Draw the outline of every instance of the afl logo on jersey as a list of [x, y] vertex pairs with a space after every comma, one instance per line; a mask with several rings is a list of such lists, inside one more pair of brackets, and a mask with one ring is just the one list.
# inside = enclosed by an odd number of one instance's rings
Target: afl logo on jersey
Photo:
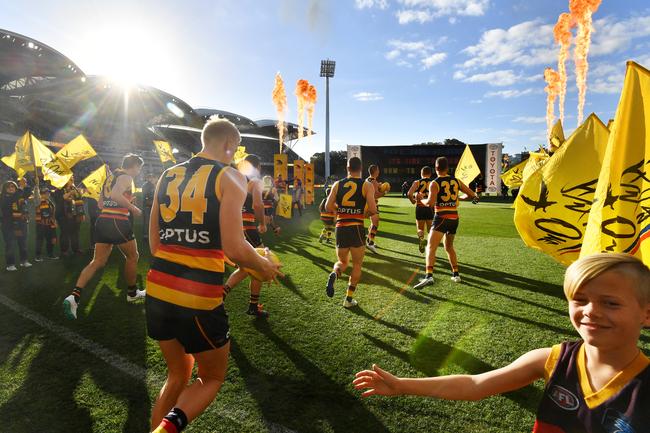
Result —
[[550, 391], [549, 396], [553, 402], [557, 404], [561, 408], [568, 411], [572, 411], [577, 410], [579, 406], [579, 402], [576, 396], [568, 390], [558, 385], [554, 385]]

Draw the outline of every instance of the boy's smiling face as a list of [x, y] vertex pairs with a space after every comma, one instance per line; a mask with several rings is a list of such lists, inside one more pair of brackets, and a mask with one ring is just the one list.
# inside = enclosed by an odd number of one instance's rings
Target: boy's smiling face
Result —
[[601, 349], [613, 349], [631, 344], [636, 345], [640, 335], [641, 327], [650, 326], [650, 303], [641, 306], [634, 286], [636, 281], [624, 273], [616, 270], [611, 270], [604, 273], [585, 284], [576, 292], [573, 298], [569, 303], [569, 311], [571, 322], [586, 343]]

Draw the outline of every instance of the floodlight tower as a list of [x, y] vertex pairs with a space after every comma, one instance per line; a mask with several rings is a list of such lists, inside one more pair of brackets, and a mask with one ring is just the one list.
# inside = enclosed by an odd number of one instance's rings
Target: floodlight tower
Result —
[[325, 157], [324, 155], [325, 163], [325, 181], [327, 185], [330, 177], [330, 150], [329, 127], [329, 79], [334, 77], [336, 61], [327, 59], [321, 61], [320, 77], [326, 77], [326, 132]]

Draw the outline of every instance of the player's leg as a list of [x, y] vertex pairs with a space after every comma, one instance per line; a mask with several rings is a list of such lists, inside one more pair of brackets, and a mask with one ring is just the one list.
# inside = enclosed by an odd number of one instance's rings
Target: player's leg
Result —
[[41, 224], [36, 224], [36, 233], [35, 256], [35, 262], [42, 262], [42, 257], [41, 255], [43, 242], [47, 243], [50, 239], [46, 239], [45, 232], [46, 227]]
[[436, 255], [436, 250], [444, 234], [443, 232], [437, 230], [434, 226], [429, 233], [426, 251], [426, 271], [425, 278], [414, 286], [415, 289], [420, 289], [428, 285], [433, 284], [433, 269], [435, 265]]
[[159, 346], [168, 368], [167, 378], [160, 392], [152, 410], [151, 421], [151, 426], [158, 426], [161, 422], [163, 418], [173, 407], [177, 401], [181, 393], [187, 385], [190, 379], [194, 362], [194, 357], [185, 353], [184, 347], [175, 339], [169, 340], [159, 341]]
[[366, 245], [371, 251], [376, 253], [375, 237], [376, 237], [378, 231], [379, 221], [379, 214], [375, 214], [370, 217], [371, 223], [366, 241]]
[[250, 284], [250, 291], [249, 308], [248, 306], [247, 314], [262, 318], [267, 318], [269, 315], [268, 311], [263, 309], [263, 305], [259, 303], [260, 295], [262, 286], [262, 282], [258, 280], [251, 277]]
[[138, 290], [137, 285], [137, 267], [139, 256], [136, 240], [132, 238], [130, 241], [118, 245], [118, 247], [125, 258], [124, 272], [127, 285], [127, 301], [131, 302], [144, 297], [146, 292], [143, 290]]
[[242, 281], [250, 275], [239, 267], [232, 273], [231, 273], [224, 285], [224, 297], [232, 290], [232, 288], [236, 286]]
[[353, 297], [362, 274], [362, 265], [365, 252], [364, 246], [351, 248], [350, 251], [352, 258], [352, 270], [350, 276], [345, 298], [343, 304], [344, 307], [349, 308], [356, 306], [358, 302]]
[[104, 267], [112, 250], [112, 244], [97, 243], [94, 252], [93, 258], [87, 266], [83, 269], [78, 278], [72, 293], [63, 300], [64, 314], [70, 319], [76, 319], [76, 313], [82, 290], [99, 269]]
[[447, 254], [451, 268], [452, 272], [452, 281], [457, 282], [461, 282], [458, 265], [457, 255], [455, 251], [454, 244], [455, 234], [448, 233], [445, 237], [444, 244], [445, 250]]
[[325, 228], [326, 230], [326, 240], [328, 244], [332, 244], [331, 243], [332, 234], [335, 228], [333, 224], [327, 224]]
[[425, 221], [423, 220], [417, 219], [416, 222], [417, 233], [418, 239], [418, 244], [420, 253], [424, 253], [425, 252], [426, 244], [426, 240], [424, 236], [425, 231]]
[[[332, 272], [329, 274], [327, 283], [326, 288], [326, 293], [328, 297], [333, 297], [334, 293], [334, 286], [336, 281], [342, 274], [346, 269], [348, 265], [349, 259], [350, 247], [340, 247], [337, 245], [336, 251], [337, 257], [337, 261], [333, 266]], [[340, 242], [337, 238], [337, 244]]]

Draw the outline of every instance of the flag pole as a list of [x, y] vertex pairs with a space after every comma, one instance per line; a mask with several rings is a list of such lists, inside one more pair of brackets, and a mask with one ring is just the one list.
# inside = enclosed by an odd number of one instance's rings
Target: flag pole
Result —
[[32, 139], [32, 134], [30, 130], [28, 130], [29, 138], [29, 145], [31, 150], [32, 156], [32, 161], [34, 169], [35, 177], [35, 186], [34, 197], [38, 203], [40, 201], [40, 181], [37, 170], [36, 161], [36, 155], [33, 144]]

